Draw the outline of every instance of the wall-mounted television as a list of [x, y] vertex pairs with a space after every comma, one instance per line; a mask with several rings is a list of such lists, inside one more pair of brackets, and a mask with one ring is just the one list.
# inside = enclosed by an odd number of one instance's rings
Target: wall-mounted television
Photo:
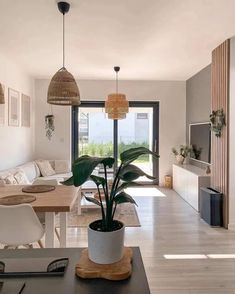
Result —
[[204, 163], [211, 163], [211, 125], [208, 121], [203, 123], [193, 123], [189, 125], [189, 143], [192, 149], [190, 154], [190, 158]]

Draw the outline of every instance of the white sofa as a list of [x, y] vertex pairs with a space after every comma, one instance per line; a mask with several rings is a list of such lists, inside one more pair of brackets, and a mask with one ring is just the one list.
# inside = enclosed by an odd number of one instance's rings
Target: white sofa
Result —
[[[24, 164], [11, 169], [0, 171], [0, 179], [4, 181], [4, 179], [10, 175], [14, 175], [19, 171], [23, 171], [25, 174], [28, 180], [29, 184], [33, 184], [36, 180], [45, 181], [46, 184], [46, 181], [54, 179], [57, 180], [57, 184], [58, 183], [67, 179], [72, 176], [71, 170], [67, 168], [66, 172], [62, 173], [56, 173], [53, 175], [49, 176], [45, 176], [43, 177], [37, 164], [38, 159], [34, 161], [28, 162]], [[55, 164], [56, 160], [49, 160], [51, 166], [55, 171]], [[70, 166], [69, 161], [65, 160], [63, 161], [67, 163], [67, 166]]]

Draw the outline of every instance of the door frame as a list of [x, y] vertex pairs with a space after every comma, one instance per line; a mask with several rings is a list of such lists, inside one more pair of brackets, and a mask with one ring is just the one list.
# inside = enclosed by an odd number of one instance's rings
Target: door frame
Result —
[[[104, 108], [105, 104], [105, 101], [82, 101], [79, 106], [73, 106], [72, 109], [71, 123], [72, 133], [71, 140], [72, 140], [71, 144], [72, 150], [72, 163], [78, 156], [79, 152], [77, 143], [79, 138], [78, 137], [78, 117], [79, 107], [97, 107]], [[146, 108], [153, 107], [153, 132], [152, 137], [153, 135], [152, 149], [159, 155], [159, 101], [154, 102], [152, 101], [129, 101], [129, 107], [137, 107]], [[152, 182], [144, 182], [144, 184], [154, 184], [159, 185], [159, 160], [155, 159], [153, 163], [153, 174], [157, 179]], [[118, 152], [117, 148], [118, 128], [118, 124], [117, 120], [114, 120], [113, 136], [114, 152], [114, 157], [117, 158]]]

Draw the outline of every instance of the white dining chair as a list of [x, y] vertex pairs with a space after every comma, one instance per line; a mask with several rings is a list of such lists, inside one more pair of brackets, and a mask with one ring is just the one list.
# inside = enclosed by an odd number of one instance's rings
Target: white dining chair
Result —
[[43, 236], [45, 231], [31, 205], [27, 204], [20, 204], [18, 205], [12, 205], [10, 206], [0, 205], [0, 243], [4, 245], [4, 249], [13, 248], [18, 248], [19, 246], [23, 246], [27, 248], [33, 248], [32, 243], [38, 242], [40, 247], [43, 247], [41, 241], [40, 241]]

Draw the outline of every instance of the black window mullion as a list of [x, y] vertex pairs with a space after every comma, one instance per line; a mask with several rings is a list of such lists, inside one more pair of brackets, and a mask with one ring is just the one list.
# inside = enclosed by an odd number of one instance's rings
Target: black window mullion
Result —
[[118, 166], [118, 122], [119, 121], [115, 120], [113, 122], [113, 145], [114, 143], [113, 147], [114, 155], [115, 162], [114, 166], [114, 170], [115, 172]]

